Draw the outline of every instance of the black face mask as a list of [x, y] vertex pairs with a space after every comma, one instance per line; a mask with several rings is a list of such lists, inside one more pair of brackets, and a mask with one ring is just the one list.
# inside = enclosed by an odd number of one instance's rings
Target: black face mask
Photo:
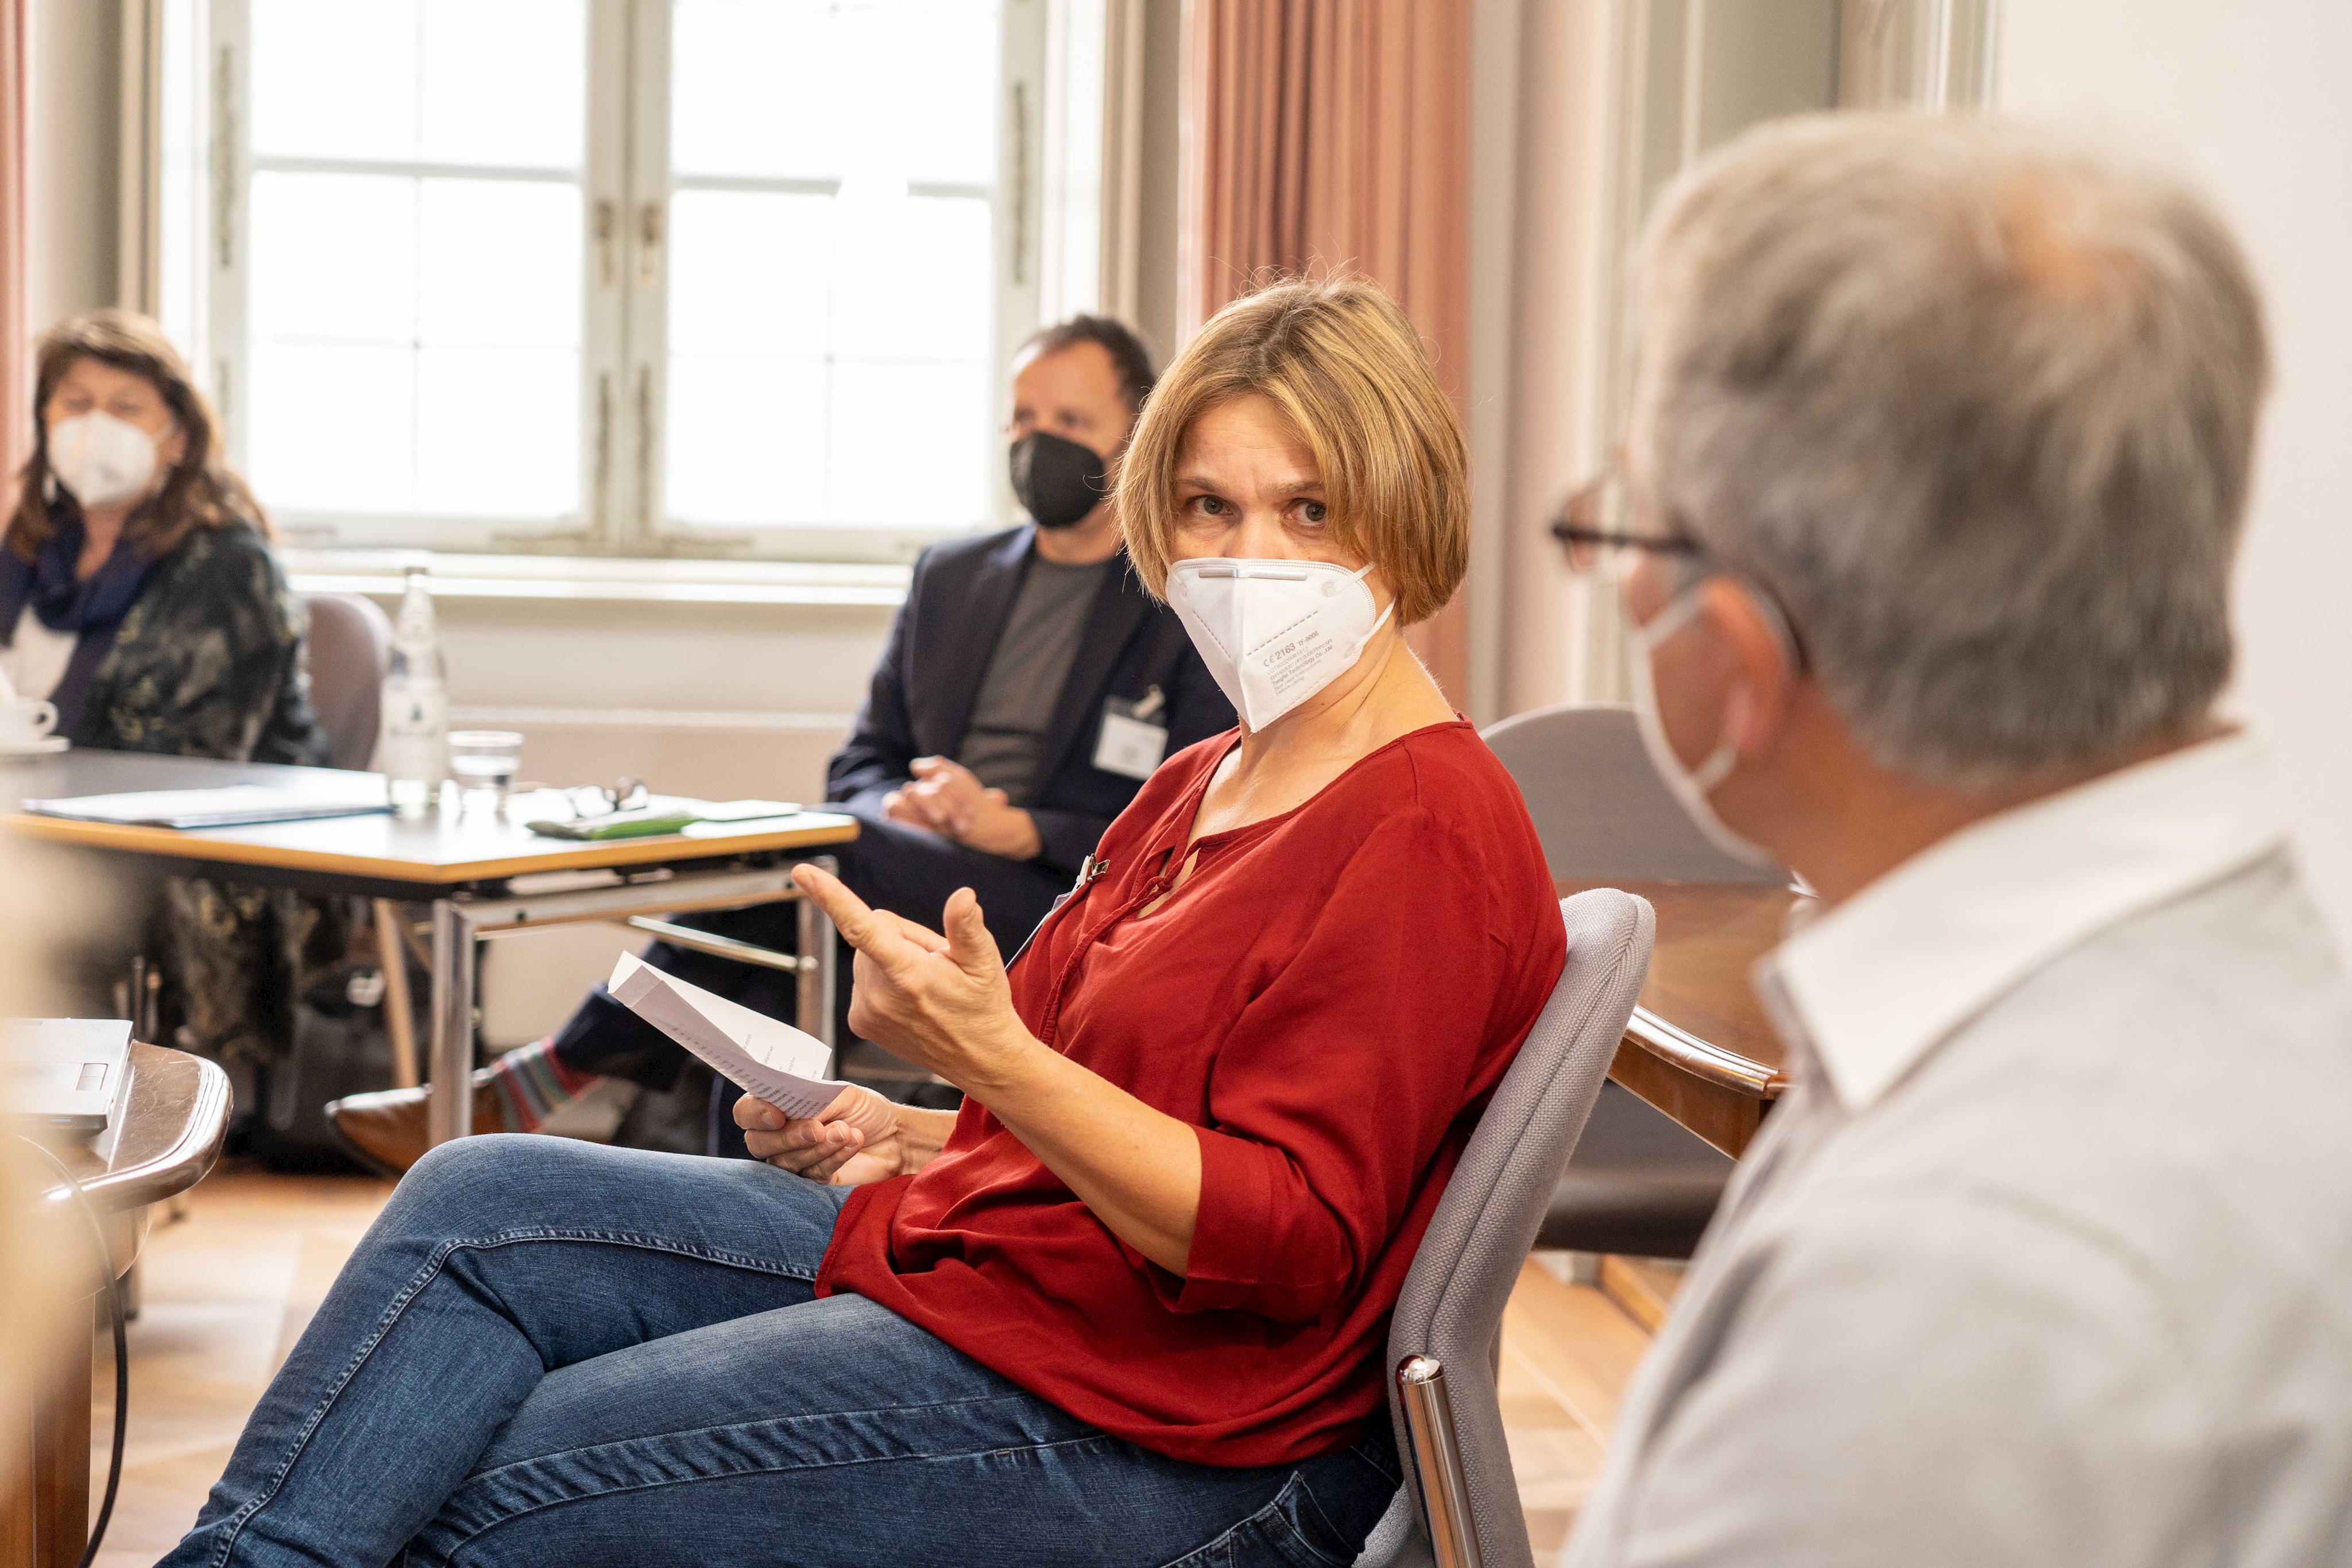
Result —
[[1051, 530], [1072, 527], [1087, 517], [1108, 495], [1108, 470], [1102, 456], [1087, 446], [1043, 432], [1034, 432], [1015, 441], [1010, 448], [1010, 477], [1014, 496], [1038, 527]]

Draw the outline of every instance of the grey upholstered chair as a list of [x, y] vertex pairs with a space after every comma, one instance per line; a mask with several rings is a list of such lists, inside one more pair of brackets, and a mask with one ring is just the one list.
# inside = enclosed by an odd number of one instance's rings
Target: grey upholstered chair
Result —
[[1611, 705], [1570, 705], [1525, 712], [1490, 726], [1481, 736], [1517, 781], [1536, 826], [1555, 880], [1787, 883], [1788, 873], [1776, 867], [1759, 868], [1723, 851], [1707, 839], [1678, 804], [1649, 760], [1633, 708]]
[[[1507, 1448], [1496, 1388], [1502, 1315], [1565, 1161], [1575, 1145], [1643, 983], [1654, 939], [1654, 912], [1643, 899], [1605, 888], [1561, 901], [1569, 958], [1559, 984], [1479, 1121], [1416, 1254], [1394, 1312], [1389, 1343], [1390, 1402], [1408, 1479], [1357, 1562], [1359, 1568], [1532, 1567], [1532, 1552]], [[1409, 1411], [1397, 1375], [1409, 1364], [1420, 1410]]]
[[305, 647], [311, 688], [311, 702], [329, 743], [328, 767], [352, 769], [367, 769], [377, 744], [382, 681], [390, 653], [393, 629], [385, 613], [371, 600], [354, 594], [329, 593], [308, 596], [309, 626]]
[[[1484, 736], [1517, 781], [1538, 831], [1552, 874], [1556, 880], [1785, 883], [1788, 873], [1776, 867], [1759, 868], [1716, 847], [1685, 815], [1647, 758], [1633, 709], [1616, 706], [1569, 706], [1532, 711], [1496, 724]], [[1733, 1161], [1617, 1084], [1605, 1084], [1538, 1237], [1538, 1247], [1671, 1259], [1690, 1257], [1732, 1174]]]

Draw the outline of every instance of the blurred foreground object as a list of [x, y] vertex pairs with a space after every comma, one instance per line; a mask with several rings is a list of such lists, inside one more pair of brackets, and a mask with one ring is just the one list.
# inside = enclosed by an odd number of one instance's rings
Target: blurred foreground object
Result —
[[[97, 1136], [63, 1127], [34, 1143], [14, 1103], [0, 1106], [0, 1563], [72, 1564], [82, 1552], [89, 1524], [91, 1303], [112, 1281], [99, 1261], [101, 1242], [116, 1278], [133, 1262], [145, 1234], [148, 1207], [195, 1185], [217, 1155], [229, 1109], [228, 1083], [217, 1066], [137, 1041], [131, 1047], [131, 1091]], [[0, 947], [0, 1016], [50, 1009], [77, 944], [87, 940], [110, 900], [85, 863], [40, 846], [0, 839], [0, 928], [16, 936]], [[15, 1094], [12, 1078], [0, 1078], [0, 1095]]]

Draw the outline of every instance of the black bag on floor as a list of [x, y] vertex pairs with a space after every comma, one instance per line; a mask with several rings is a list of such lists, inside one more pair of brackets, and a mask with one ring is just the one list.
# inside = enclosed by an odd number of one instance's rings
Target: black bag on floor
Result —
[[261, 1069], [254, 1113], [244, 1123], [243, 1151], [276, 1170], [314, 1172], [358, 1171], [363, 1168], [344, 1150], [323, 1115], [325, 1103], [348, 1095], [392, 1087], [392, 1051], [383, 1020], [382, 976], [376, 965], [353, 961], [334, 967], [314, 983], [296, 1003], [292, 1050], [284, 1060]]

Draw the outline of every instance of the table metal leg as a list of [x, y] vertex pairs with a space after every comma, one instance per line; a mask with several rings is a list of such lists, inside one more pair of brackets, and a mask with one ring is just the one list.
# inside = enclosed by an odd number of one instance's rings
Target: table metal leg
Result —
[[433, 903], [433, 1018], [431, 1073], [426, 1121], [427, 1144], [437, 1145], [472, 1133], [472, 1079], [475, 1064], [474, 1012], [476, 946], [475, 923], [464, 905], [448, 898]]
[[408, 985], [407, 955], [402, 926], [405, 918], [399, 904], [390, 899], [376, 899], [373, 905], [379, 958], [383, 983], [382, 1004], [392, 1049], [394, 1087], [411, 1088], [420, 1082], [412, 999]]
[[[583, 889], [486, 895], [472, 892], [432, 903], [432, 1036], [426, 1120], [427, 1142], [435, 1145], [471, 1134], [475, 1051], [474, 997], [478, 941], [510, 933], [572, 922], [614, 920], [686, 911], [736, 908], [793, 897], [789, 873], [782, 868], [735, 869]], [[831, 1043], [834, 929], [819, 910], [813, 935], [804, 912], [801, 930], [821, 956], [814, 968], [789, 958], [782, 964], [801, 968], [797, 1005], [804, 1028]], [[660, 934], [701, 948], [741, 946], [649, 920]]]
[[[838, 1051], [840, 1042], [835, 1040], [837, 941], [835, 925], [814, 901], [803, 895], [798, 902], [798, 948], [802, 959], [797, 991], [797, 1027]], [[833, 856], [813, 857], [811, 862], [830, 873], [838, 865]]]

